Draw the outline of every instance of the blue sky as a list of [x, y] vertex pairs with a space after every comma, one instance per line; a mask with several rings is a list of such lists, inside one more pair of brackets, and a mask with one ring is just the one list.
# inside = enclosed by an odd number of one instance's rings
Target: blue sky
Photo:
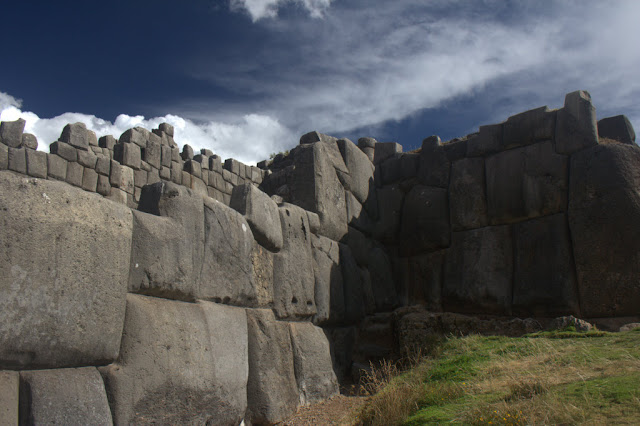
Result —
[[12, 120], [22, 115], [45, 151], [67, 122], [83, 121], [100, 135], [113, 134], [117, 137], [127, 128], [140, 125], [150, 128], [165, 120], [176, 126], [176, 141], [251, 163], [296, 145], [300, 135], [314, 129], [340, 137], [372, 136], [382, 141], [398, 141], [407, 150], [417, 148], [425, 136], [436, 134], [446, 140], [475, 131], [479, 125], [500, 122], [513, 114], [543, 105], [561, 108], [565, 93], [580, 89], [590, 90], [600, 118], [625, 113], [635, 125], [640, 123], [640, 1], [538, 0], [527, 1], [465, 0], [193, 0], [180, 2], [164, 0], [113, 0], [108, 2], [22, 1], [2, 5], [0, 87], [1, 120]]

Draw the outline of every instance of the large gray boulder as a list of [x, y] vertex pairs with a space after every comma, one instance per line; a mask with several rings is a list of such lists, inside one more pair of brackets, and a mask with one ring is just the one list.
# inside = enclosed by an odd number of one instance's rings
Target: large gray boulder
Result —
[[393, 243], [397, 241], [404, 197], [404, 194], [398, 185], [393, 185], [377, 189], [376, 194], [377, 201], [378, 219], [375, 225], [372, 233], [374, 238], [380, 241], [388, 243]]
[[280, 218], [284, 241], [283, 249], [274, 255], [274, 309], [279, 318], [308, 318], [317, 313], [314, 300], [315, 282], [313, 270], [313, 255], [311, 245], [311, 233], [307, 215], [303, 209], [292, 204], [284, 203], [279, 209]]
[[183, 300], [193, 300], [198, 297], [199, 281], [203, 263], [205, 234], [204, 225], [205, 219], [203, 199], [188, 189], [170, 182], [160, 182], [143, 187], [138, 209], [143, 213], [135, 213], [135, 217], [131, 259], [131, 271], [129, 279], [129, 291]]
[[20, 372], [22, 401], [21, 414], [22, 418], [21, 424], [50, 424], [71, 425], [75, 424], [108, 425], [113, 425], [112, 417], [102, 377], [95, 367], [26, 371]]
[[401, 253], [406, 256], [442, 248], [449, 246], [451, 239], [451, 232], [450, 228], [448, 194], [446, 189], [415, 185], [406, 196], [402, 211], [402, 218], [400, 231]]
[[362, 280], [361, 272], [348, 245], [340, 243], [340, 261], [343, 280], [343, 285], [345, 309], [345, 321], [349, 323], [358, 323], [365, 315], [365, 297]]
[[18, 372], [14, 371], [0, 371], [0, 419], [2, 419], [3, 424], [10, 425], [19, 425], [19, 389], [20, 377]]
[[410, 302], [414, 303], [418, 302], [427, 307], [431, 310], [438, 311], [442, 309], [442, 289], [444, 274], [444, 265], [445, 251], [441, 250], [435, 252], [414, 256], [407, 259], [406, 277], [405, 275], [407, 297]]
[[94, 365], [111, 361], [117, 357], [123, 322], [131, 251], [132, 217], [130, 210], [94, 194], [87, 193], [60, 182], [20, 177], [10, 172], [0, 172], [0, 284], [0, 368], [23, 369]]
[[569, 229], [565, 214], [557, 214], [515, 224], [513, 229], [515, 246], [513, 304], [513, 314], [523, 317], [552, 317], [558, 315], [579, 314], [579, 305], [575, 272]]
[[339, 171], [344, 175], [347, 171], [339, 151], [335, 142], [329, 143], [322, 142], [303, 145], [298, 146], [295, 150], [294, 158], [295, 166], [290, 184], [291, 202], [307, 210], [317, 213], [320, 219], [320, 226], [319, 233], [333, 240], [339, 241], [347, 232], [347, 215], [344, 189], [338, 175]]
[[617, 115], [619, 116], [610, 117], [602, 119], [597, 122], [597, 127], [599, 138], [606, 138], [618, 141], [627, 144], [634, 144], [636, 139], [634, 128], [628, 119], [625, 115]]
[[486, 226], [488, 222], [485, 183], [485, 164], [483, 158], [466, 158], [452, 163], [451, 174], [451, 180], [449, 190], [449, 200], [451, 224], [452, 230], [457, 231], [478, 228]]
[[276, 320], [271, 310], [253, 309], [247, 309], [249, 361], [249, 375], [247, 387], [248, 406], [247, 417], [253, 424], [272, 424], [285, 419], [295, 413], [299, 400], [299, 396], [294, 367], [292, 344], [288, 324]]
[[255, 288], [256, 300], [258, 306], [262, 307], [273, 306], [274, 295], [273, 284], [273, 280], [274, 254], [263, 247], [256, 242], [254, 242], [253, 250], [251, 255], [251, 259], [253, 271], [253, 280]]
[[562, 212], [566, 210], [568, 182], [568, 157], [554, 153], [553, 142], [548, 141], [502, 152], [486, 159], [486, 170], [487, 200], [489, 220], [491, 224], [503, 224], [516, 222], [525, 219]]
[[480, 126], [478, 133], [468, 139], [467, 144], [466, 157], [476, 157], [483, 156], [499, 152], [503, 149], [503, 143], [504, 123]]
[[313, 260], [313, 266], [315, 282], [315, 290], [314, 295], [317, 312], [313, 319], [316, 324], [323, 324], [340, 322], [344, 320], [345, 308], [343, 276], [340, 263], [340, 252], [339, 243], [322, 236], [316, 236], [312, 236]]
[[478, 313], [509, 314], [511, 307], [513, 268], [513, 255], [511, 230], [509, 226], [497, 226], [453, 233], [451, 246], [447, 252], [445, 263], [445, 273], [442, 298], [444, 311]]
[[339, 388], [336, 376], [333, 370], [329, 343], [322, 329], [310, 323], [289, 323], [293, 354], [294, 368], [301, 405], [307, 405], [322, 401], [338, 394]]
[[22, 138], [26, 122], [24, 119], [20, 118], [14, 121], [4, 121], [0, 123], [0, 142], [5, 145], [14, 148], [19, 148], [22, 144]]
[[640, 226], [640, 148], [633, 145], [611, 144], [597, 146], [572, 155], [571, 162], [571, 183], [568, 215], [578, 278], [582, 316], [586, 318], [637, 315], [640, 304]]
[[248, 354], [248, 336], [245, 310], [206, 302], [195, 304], [130, 294], [127, 298], [127, 314], [120, 355], [117, 362], [104, 368], [103, 370], [116, 424], [150, 423], [159, 424], [239, 424], [243, 417], [247, 406]]
[[520, 113], [516, 115], [509, 117], [503, 126], [503, 150], [526, 145], [541, 141], [550, 140], [554, 139], [556, 120], [556, 111], [551, 111], [547, 106], [542, 107]]
[[423, 185], [438, 187], [443, 188], [447, 188], [449, 184], [450, 164], [447, 154], [438, 136], [431, 136], [423, 140], [419, 161], [418, 178]]
[[598, 133], [595, 107], [592, 103], [590, 94], [586, 91], [576, 91], [565, 95], [564, 107], [557, 112], [557, 120], [555, 136], [556, 148], [557, 152], [563, 154], [571, 154], [577, 151], [594, 146], [598, 144]]
[[243, 215], [251, 227], [256, 241], [268, 249], [273, 251], [277, 251], [281, 249], [283, 244], [282, 232], [277, 204], [265, 193], [261, 191], [255, 186], [251, 184], [245, 184], [234, 187], [231, 197], [230, 207], [236, 210]]
[[337, 143], [346, 166], [349, 172], [350, 178], [350, 187], [345, 189], [350, 191], [362, 205], [366, 201], [374, 185], [373, 181], [374, 167], [372, 163], [364, 152], [359, 149], [354, 143], [347, 139], [339, 139]]
[[391, 267], [391, 263], [385, 251], [380, 247], [373, 247], [369, 254], [369, 265], [368, 269], [371, 275], [371, 285], [377, 310], [380, 311], [390, 310], [398, 304], [398, 297]]
[[89, 147], [89, 132], [87, 129], [85, 124], [80, 122], [71, 124], [67, 124], [63, 129], [59, 140], [68, 144], [80, 150], [88, 151]]
[[200, 285], [199, 298], [242, 306], [257, 306], [258, 296], [253, 275], [252, 258], [254, 239], [249, 225], [241, 214], [219, 202], [207, 197], [204, 201], [205, 209], [205, 227], [204, 254], [200, 279]]

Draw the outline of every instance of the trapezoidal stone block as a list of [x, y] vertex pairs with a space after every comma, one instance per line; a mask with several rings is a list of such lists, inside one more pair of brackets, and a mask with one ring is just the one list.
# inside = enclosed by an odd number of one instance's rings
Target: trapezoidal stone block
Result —
[[347, 212], [344, 188], [338, 176], [338, 172], [345, 173], [346, 168], [336, 144], [321, 142], [296, 146], [294, 158], [295, 168], [293, 172], [293, 178], [290, 183], [291, 202], [307, 210], [317, 213], [320, 219], [320, 226], [319, 233], [333, 240], [338, 241], [347, 233]]
[[345, 304], [343, 286], [343, 277], [340, 262], [340, 250], [339, 243], [322, 236], [318, 236], [312, 235], [313, 262], [313, 267], [315, 282], [315, 289], [314, 294], [317, 312], [313, 319], [316, 324], [338, 323], [344, 320], [345, 308]]
[[31, 368], [52, 368], [103, 364], [115, 359], [118, 353], [124, 316], [125, 300], [131, 254], [132, 214], [127, 208], [60, 182], [21, 177], [9, 172], [0, 172], [0, 245], [0, 368], [26, 369]]
[[350, 176], [350, 187], [346, 189], [352, 192], [361, 204], [365, 202], [374, 186], [373, 180], [374, 166], [365, 153], [360, 150], [353, 142], [347, 139], [339, 139], [337, 143]]
[[570, 197], [568, 214], [577, 272], [582, 315], [587, 318], [637, 315], [640, 304], [640, 228], [640, 149], [635, 145], [611, 144], [596, 146], [571, 156]]
[[598, 133], [595, 107], [592, 102], [589, 92], [585, 91], [577, 91], [569, 93], [565, 97], [564, 107], [557, 112], [557, 122], [555, 136], [556, 149], [559, 154], [570, 154], [594, 146], [598, 144]]
[[267, 194], [258, 189], [255, 185], [249, 184], [234, 187], [231, 197], [230, 206], [244, 216], [250, 226], [257, 241], [266, 248], [273, 251], [278, 251], [282, 248], [283, 244], [282, 230], [277, 205]]
[[606, 138], [618, 141], [627, 144], [634, 144], [636, 139], [635, 131], [629, 119], [624, 115], [617, 115], [619, 116], [610, 117], [602, 119], [597, 122], [598, 134], [600, 138]]
[[547, 141], [503, 152], [487, 158], [486, 166], [487, 204], [489, 220], [490, 224], [497, 225], [517, 222], [522, 220], [566, 211], [567, 207], [568, 175], [568, 157], [556, 154], [551, 141]]
[[322, 329], [310, 323], [289, 323], [293, 354], [294, 369], [301, 405], [307, 405], [323, 401], [339, 393], [339, 388], [336, 376], [333, 370], [329, 343]]
[[127, 298], [127, 313], [120, 355], [117, 362], [104, 368], [103, 372], [113, 411], [115, 424], [240, 424], [247, 406], [248, 357], [248, 339], [246, 314], [244, 309], [225, 306], [208, 302], [188, 303], [130, 294]]
[[475, 313], [509, 314], [511, 310], [513, 267], [513, 260], [512, 237], [510, 226], [506, 225], [458, 232], [453, 233], [451, 246], [446, 253], [445, 262], [443, 290], [442, 298], [444, 311]]
[[451, 239], [451, 231], [449, 217], [449, 203], [447, 190], [443, 188], [438, 188], [416, 185], [409, 192], [405, 197], [402, 213], [402, 218], [400, 230], [400, 250], [402, 255], [408, 256], [449, 246]]
[[457, 231], [483, 227], [488, 225], [485, 177], [485, 164], [483, 158], [466, 158], [452, 163], [451, 176], [451, 180], [449, 190], [449, 200], [451, 224], [452, 230]]
[[513, 314], [523, 317], [551, 317], [567, 315], [580, 315], [574, 260], [566, 214], [557, 214], [519, 223], [513, 226], [515, 246], [515, 263], [513, 297]]
[[283, 249], [274, 255], [274, 309], [278, 318], [309, 318], [317, 313], [314, 298], [315, 279], [313, 269], [313, 254], [311, 246], [311, 232], [306, 211], [295, 205], [284, 203], [279, 209], [284, 241]]
[[113, 425], [112, 416], [102, 378], [96, 367], [26, 371], [20, 372], [21, 384], [21, 417], [25, 424], [52, 424], [68, 425], [76, 424]]
[[247, 388], [248, 409], [247, 414], [248, 419], [254, 424], [273, 424], [289, 417], [295, 412], [299, 402], [298, 387], [295, 374], [292, 341], [290, 336], [288, 323], [276, 321], [273, 311], [266, 309], [247, 309], [249, 361], [249, 374]]

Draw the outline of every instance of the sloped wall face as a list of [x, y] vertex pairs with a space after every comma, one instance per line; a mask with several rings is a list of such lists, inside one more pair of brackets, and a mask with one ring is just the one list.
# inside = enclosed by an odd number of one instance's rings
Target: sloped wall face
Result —
[[[303, 136], [298, 147], [260, 169], [221, 159], [206, 150], [196, 155], [188, 145], [179, 153], [170, 126], [163, 124], [152, 132], [138, 128], [99, 140], [80, 123], [68, 125], [48, 153], [37, 152], [21, 121], [0, 124], [0, 371], [3, 417], [37, 423], [143, 423], [272, 424], [292, 415], [298, 406], [323, 400], [338, 393], [338, 379], [345, 379], [366, 360], [389, 357], [399, 337], [393, 327], [396, 307], [419, 304], [433, 311], [543, 317], [572, 314], [590, 317], [637, 316], [640, 299], [638, 282], [640, 201], [640, 149], [631, 144], [599, 141], [593, 106], [586, 91], [567, 94], [564, 108], [556, 111], [541, 108], [513, 116], [503, 123], [481, 127], [479, 133], [446, 143], [430, 136], [417, 152], [403, 153], [400, 145], [363, 138], [357, 143], [313, 132]], [[607, 135], [635, 135], [627, 120], [615, 118], [600, 125]], [[512, 320], [512, 333], [527, 329], [534, 321]]]

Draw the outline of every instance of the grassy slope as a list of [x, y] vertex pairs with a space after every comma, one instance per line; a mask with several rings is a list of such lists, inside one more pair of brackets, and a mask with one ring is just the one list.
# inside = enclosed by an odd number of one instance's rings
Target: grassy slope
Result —
[[474, 336], [448, 339], [439, 349], [437, 355], [425, 359], [409, 371], [392, 379], [386, 386], [380, 386], [384, 380], [377, 381], [379, 392], [370, 399], [353, 423], [390, 425], [397, 424], [413, 425], [454, 423], [467, 424], [640, 424], [640, 329], [623, 333], [592, 332], [587, 334], [564, 331], [539, 334], [521, 338]]

